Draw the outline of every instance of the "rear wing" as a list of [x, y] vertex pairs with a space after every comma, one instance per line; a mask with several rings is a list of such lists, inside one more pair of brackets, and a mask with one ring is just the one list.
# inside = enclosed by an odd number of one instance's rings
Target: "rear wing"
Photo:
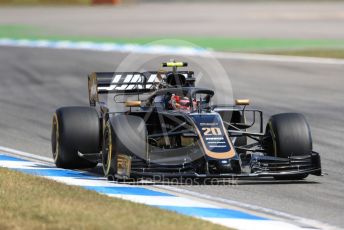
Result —
[[[94, 106], [99, 100], [98, 94], [135, 94], [139, 94], [144, 93], [153, 92], [158, 89], [161, 84], [167, 76], [173, 73], [170, 71], [159, 72], [157, 71], [150, 71], [148, 72], [97, 72], [91, 73], [88, 77], [88, 83], [89, 97], [90, 105]], [[187, 79], [193, 79], [193, 71], [178, 71], [177, 73], [184, 76]]]

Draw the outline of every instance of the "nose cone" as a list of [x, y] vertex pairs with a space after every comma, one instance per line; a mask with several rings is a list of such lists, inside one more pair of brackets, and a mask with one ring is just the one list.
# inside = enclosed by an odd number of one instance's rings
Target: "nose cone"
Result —
[[233, 173], [241, 173], [240, 161], [237, 159], [227, 159], [225, 160], [215, 160], [209, 161], [208, 166], [209, 164], [209, 172], [214, 174]]

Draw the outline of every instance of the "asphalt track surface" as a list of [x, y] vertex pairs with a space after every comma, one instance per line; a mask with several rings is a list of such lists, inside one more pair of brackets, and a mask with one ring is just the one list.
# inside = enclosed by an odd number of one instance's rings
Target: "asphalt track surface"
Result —
[[170, 36], [209, 36], [249, 38], [279, 38], [344, 39], [343, 25], [344, 19], [344, 1], [282, 1], [230, 1], [221, 3], [210, 1], [203, 3], [161, 3], [129, 4], [116, 7], [101, 6], [93, 7], [0, 7], [0, 24], [9, 25], [31, 25], [37, 27], [33, 32], [42, 32], [54, 35], [93, 36], [114, 37], [159, 37], [166, 38]]
[[[289, 213], [321, 221], [344, 228], [343, 212], [344, 208], [344, 136], [344, 108], [343, 104], [344, 94], [344, 65], [314, 64], [223, 59], [219, 61], [231, 79], [235, 97], [250, 98], [254, 106], [265, 111], [265, 122], [270, 115], [283, 112], [303, 112], [311, 125], [315, 151], [321, 152], [323, 169], [328, 174], [321, 178], [312, 176], [301, 182], [279, 182], [268, 180], [240, 180], [238, 186], [221, 185], [209, 186], [175, 186], [177, 187], [217, 197], [240, 201]], [[329, 38], [340, 39], [344, 38], [343, 22], [344, 18], [344, 4], [340, 1], [311, 4], [307, 2], [279, 3], [264, 3], [260, 2], [247, 4], [235, 3], [229, 5], [195, 4], [185, 5], [181, 3], [168, 5], [148, 4], [124, 6], [116, 8], [96, 7], [66, 8], [62, 7], [46, 8], [15, 8], [1, 7], [0, 12], [0, 24], [34, 25], [52, 34], [120, 37], [186, 35], [283, 38]], [[87, 105], [88, 101], [86, 76], [91, 71], [112, 71], [128, 54], [80, 51], [0, 47], [0, 145], [44, 156], [51, 156], [50, 144], [51, 116], [55, 109], [61, 106], [78, 105]], [[148, 64], [147, 68], [155, 69], [162, 60], [158, 58]], [[173, 12], [173, 16], [168, 16], [167, 12]]]
[[[219, 60], [230, 77], [236, 98], [242, 97], [251, 99], [254, 106], [263, 109], [266, 113], [265, 118], [273, 114], [283, 112], [300, 112], [305, 114], [311, 126], [314, 142], [314, 150], [321, 153], [324, 172], [328, 174], [323, 177], [317, 177], [311, 176], [304, 181], [298, 182], [279, 182], [268, 180], [242, 180], [237, 186], [221, 185], [185, 185], [177, 187], [217, 197], [240, 201], [289, 213], [303, 217], [319, 220], [337, 226], [344, 227], [344, 222], [342, 215], [344, 208], [344, 157], [343, 153], [344, 141], [343, 135], [344, 129], [343, 106], [344, 90], [343, 65], [331, 65], [269, 62], [240, 60]], [[0, 47], [0, 145], [44, 156], [51, 156], [50, 145], [51, 117], [56, 107], [72, 105], [87, 105], [88, 101], [86, 76], [91, 71], [113, 71], [115, 66], [119, 64], [127, 54], [94, 52], [6, 47]], [[149, 64], [150, 69], [159, 64], [159, 57]]]

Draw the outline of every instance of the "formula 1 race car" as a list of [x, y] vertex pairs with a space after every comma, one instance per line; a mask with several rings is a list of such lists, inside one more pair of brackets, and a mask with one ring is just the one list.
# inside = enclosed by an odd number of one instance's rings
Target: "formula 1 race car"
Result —
[[[312, 139], [309, 126], [303, 115], [295, 113], [285, 113], [271, 116], [264, 131], [262, 111], [248, 107], [249, 99], [238, 99], [232, 104], [213, 104], [212, 99], [215, 92], [209, 89], [195, 87], [194, 72], [177, 70], [178, 67], [186, 67], [188, 63], [171, 61], [163, 64], [163, 67], [173, 67], [168, 71], [130, 72], [102, 72], [92, 73], [88, 77], [89, 102], [91, 107], [64, 107], [57, 109], [53, 116], [51, 141], [53, 157], [57, 167], [73, 169], [92, 168], [101, 162], [105, 176], [110, 179], [165, 178], [205, 178], [266, 177], [295, 180], [302, 179], [310, 175], [321, 175], [320, 155], [312, 150]], [[250, 131], [253, 126], [258, 126], [258, 131]]]

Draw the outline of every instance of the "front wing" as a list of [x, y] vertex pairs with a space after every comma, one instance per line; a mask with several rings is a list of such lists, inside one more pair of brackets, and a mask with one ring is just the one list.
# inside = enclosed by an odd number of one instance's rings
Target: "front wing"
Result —
[[298, 156], [286, 158], [273, 157], [269, 156], [254, 156], [246, 165], [242, 164], [242, 173], [198, 173], [194, 171], [184, 171], [181, 169], [171, 172], [171, 170], [166, 170], [163, 166], [151, 170], [147, 168], [143, 170], [132, 170], [129, 177], [136, 178], [143, 178], [147, 177], [156, 179], [175, 178], [237, 178], [264, 177], [287, 176], [293, 176], [309, 174], [318, 176], [322, 175], [321, 163], [319, 154], [313, 151], [311, 154], [304, 156]]

